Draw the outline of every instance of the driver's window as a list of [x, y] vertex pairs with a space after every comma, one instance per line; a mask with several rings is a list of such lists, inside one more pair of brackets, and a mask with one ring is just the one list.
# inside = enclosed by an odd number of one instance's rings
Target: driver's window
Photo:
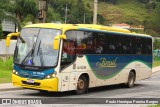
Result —
[[63, 42], [63, 48], [62, 57], [61, 64], [61, 68], [63, 68], [68, 65], [74, 61], [76, 56], [75, 51], [75, 41], [73, 40], [67, 40]]

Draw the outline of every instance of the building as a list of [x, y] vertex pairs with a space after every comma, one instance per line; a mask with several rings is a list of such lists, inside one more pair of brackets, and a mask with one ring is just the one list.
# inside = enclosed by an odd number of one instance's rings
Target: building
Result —
[[135, 30], [144, 30], [144, 26], [140, 25], [139, 26], [131, 25], [124, 23], [120, 23], [122, 24], [113, 24], [112, 27], [120, 28], [124, 29]]
[[[5, 36], [10, 33], [12, 32], [16, 32], [17, 30], [16, 22], [15, 24], [12, 20], [6, 19], [2, 21], [2, 25], [3, 35]], [[9, 15], [11, 14], [9, 13], [5, 13]]]
[[112, 27], [125, 29], [130, 29], [132, 27], [130, 25], [125, 23], [120, 23], [122, 24], [112, 24]]

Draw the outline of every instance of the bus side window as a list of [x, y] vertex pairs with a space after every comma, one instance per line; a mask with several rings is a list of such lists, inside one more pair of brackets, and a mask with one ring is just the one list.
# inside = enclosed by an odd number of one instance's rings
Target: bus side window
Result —
[[110, 46], [109, 44], [109, 53], [111, 54], [115, 54], [115, 46], [111, 44]]
[[137, 54], [143, 54], [141, 52], [141, 48], [138, 48], [137, 50]]
[[67, 42], [69, 41], [64, 41], [63, 45], [63, 49], [61, 63], [61, 68], [63, 68], [74, 61], [75, 59], [75, 47], [73, 46], [75, 46], [73, 41]]
[[150, 39], [146, 39], [145, 44], [145, 54], [152, 54], [152, 48], [151, 43], [152, 45], [152, 40]]

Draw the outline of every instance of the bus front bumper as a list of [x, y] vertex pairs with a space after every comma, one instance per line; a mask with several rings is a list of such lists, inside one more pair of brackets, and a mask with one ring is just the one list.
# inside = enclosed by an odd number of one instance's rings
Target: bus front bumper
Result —
[[47, 79], [39, 80], [35, 79], [31, 79], [31, 80], [35, 82], [31, 83], [27, 81], [30, 79], [27, 78], [23, 78], [16, 75], [12, 73], [12, 82], [14, 86], [20, 86], [21, 87], [33, 89], [40, 90], [54, 91], [57, 92], [58, 90], [58, 78]]

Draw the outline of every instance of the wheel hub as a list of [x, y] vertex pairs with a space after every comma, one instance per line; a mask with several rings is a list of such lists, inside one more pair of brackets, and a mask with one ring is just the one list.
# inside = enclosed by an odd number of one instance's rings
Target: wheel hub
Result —
[[83, 89], [84, 87], [84, 82], [81, 78], [78, 82], [78, 87], [79, 89]]

